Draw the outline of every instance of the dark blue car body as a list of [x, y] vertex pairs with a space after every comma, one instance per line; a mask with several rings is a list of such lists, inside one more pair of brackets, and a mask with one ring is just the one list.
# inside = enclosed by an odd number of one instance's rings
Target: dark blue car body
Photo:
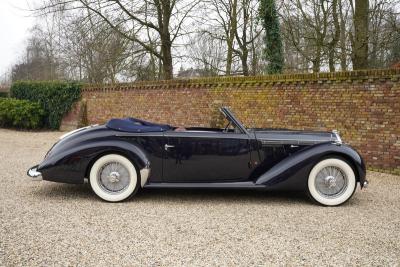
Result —
[[[128, 125], [123, 121], [112, 121], [105, 125], [87, 127], [76, 131], [58, 141], [47, 154], [44, 160], [35, 169], [41, 173], [44, 180], [66, 183], [83, 183], [95, 161], [104, 155], [111, 153], [123, 155], [132, 162], [138, 171], [142, 187], [149, 188], [171, 187], [178, 188], [254, 188], [274, 190], [306, 190], [308, 176], [312, 168], [317, 162], [326, 157], [338, 157], [349, 163], [353, 169], [357, 180], [363, 186], [365, 182], [366, 170], [362, 157], [352, 148], [342, 142], [336, 132], [311, 132], [284, 130], [246, 129], [226, 107], [221, 110], [234, 129], [224, 129], [197, 127], [188, 128], [183, 131], [176, 131], [175, 127], [156, 124], [142, 125], [139, 119], [139, 127]], [[160, 127], [155, 130], [144, 129], [147, 127]]]

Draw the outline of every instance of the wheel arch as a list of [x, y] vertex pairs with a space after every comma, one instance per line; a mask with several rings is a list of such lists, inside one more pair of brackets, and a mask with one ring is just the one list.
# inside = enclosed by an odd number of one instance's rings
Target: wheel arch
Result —
[[134, 157], [128, 152], [120, 149], [110, 148], [110, 149], [103, 151], [92, 158], [88, 163], [86, 167], [85, 174], [85, 178], [89, 177], [90, 171], [96, 161], [102, 157], [106, 155], [112, 154], [116, 154], [124, 157], [131, 161], [132, 163], [135, 167], [138, 177], [140, 178], [140, 170], [138, 162], [139, 159]]
[[[84, 182], [84, 178], [88, 178], [88, 172], [93, 165], [95, 161], [105, 154], [113, 153], [122, 155], [131, 161], [137, 169], [137, 173], [143, 170], [149, 170], [150, 162], [144, 151], [137, 144], [121, 140], [85, 140], [84, 142], [78, 143], [69, 143], [60, 148], [54, 153], [45, 158], [38, 168], [42, 173], [44, 180], [59, 182], [78, 184]], [[139, 177], [141, 177], [143, 173], [139, 173]]]
[[150, 173], [150, 162], [147, 157], [145, 153], [137, 146], [131, 143], [124, 142], [120, 141], [121, 142], [113, 142], [112, 145], [96, 146], [97, 152], [94, 156], [92, 156], [85, 169], [85, 177], [88, 177], [91, 169], [94, 163], [100, 158], [106, 155], [111, 154], [117, 154], [127, 158], [134, 165], [142, 187], [146, 183]]
[[360, 171], [357, 167], [357, 165], [353, 157], [352, 157], [345, 153], [336, 152], [330, 153], [329, 153], [322, 158], [317, 161], [314, 165], [319, 164], [317, 163], [325, 159], [332, 158], [337, 158], [343, 160], [350, 165], [350, 166], [353, 170], [357, 181], [360, 182]]
[[354, 168], [356, 176], [362, 187], [365, 180], [366, 171], [364, 162], [360, 155], [350, 146], [343, 144], [339, 145], [332, 143], [321, 143], [310, 146], [291, 155], [281, 161], [256, 179], [256, 184], [262, 184], [274, 188], [281, 189], [300, 190], [305, 189], [304, 187], [313, 166], [326, 157], [331, 156], [342, 157], [351, 164], [352, 168]]

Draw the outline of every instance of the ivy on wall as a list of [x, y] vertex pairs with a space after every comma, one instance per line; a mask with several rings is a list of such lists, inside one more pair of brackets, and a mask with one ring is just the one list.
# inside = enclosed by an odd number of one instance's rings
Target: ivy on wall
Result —
[[11, 87], [10, 92], [11, 96], [18, 99], [23, 99], [38, 102], [44, 110], [45, 112], [44, 126], [51, 129], [59, 129], [63, 115], [70, 110], [74, 102], [80, 99], [81, 95], [81, 89], [82, 85], [80, 83], [72, 82], [50, 81], [21, 81], [13, 83]]

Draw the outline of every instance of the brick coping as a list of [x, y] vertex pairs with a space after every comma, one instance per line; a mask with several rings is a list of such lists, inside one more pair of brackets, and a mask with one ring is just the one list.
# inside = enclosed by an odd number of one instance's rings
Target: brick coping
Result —
[[129, 83], [101, 84], [85, 84], [82, 91], [114, 90], [122, 90], [142, 88], [151, 89], [174, 89], [183, 88], [206, 87], [214, 88], [217, 87], [226, 87], [232, 84], [243, 84], [244, 86], [251, 85], [256, 86], [266, 84], [272, 84], [305, 83], [314, 82], [319, 83], [336, 81], [339, 82], [370, 81], [381, 79], [390, 79], [394, 81], [400, 80], [400, 69], [372, 69], [370, 70], [364, 70], [337, 72], [305, 73], [287, 74], [256, 76], [238, 76], [212, 77], [188, 79], [160, 80], [161, 81], [145, 81]]

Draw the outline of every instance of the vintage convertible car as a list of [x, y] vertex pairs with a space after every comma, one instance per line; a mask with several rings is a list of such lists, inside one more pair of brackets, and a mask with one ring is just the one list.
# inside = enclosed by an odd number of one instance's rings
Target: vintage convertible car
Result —
[[353, 195], [359, 182], [362, 187], [367, 186], [365, 165], [360, 155], [351, 147], [343, 143], [337, 132], [311, 132], [270, 129], [248, 129], [224, 106], [221, 111], [226, 120], [226, 127], [222, 129], [198, 127], [184, 128], [152, 123], [132, 118], [110, 120], [106, 125], [95, 125], [79, 129], [63, 135], [47, 154], [42, 162], [28, 170], [28, 175], [36, 179], [66, 183], [83, 183], [87, 177], [95, 194], [104, 200], [112, 202], [122, 201], [133, 195], [141, 188], [223, 188], [304, 191], [314, 200], [323, 205], [334, 206], [344, 203]]

